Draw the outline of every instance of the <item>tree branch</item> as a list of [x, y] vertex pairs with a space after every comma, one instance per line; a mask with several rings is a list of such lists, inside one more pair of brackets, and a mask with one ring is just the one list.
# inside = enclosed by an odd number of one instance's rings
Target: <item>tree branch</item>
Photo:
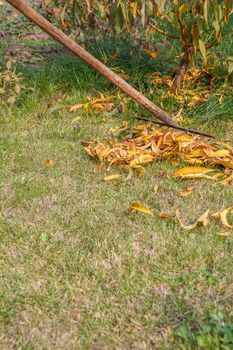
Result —
[[[191, 129], [189, 129], [179, 126], [175, 127], [172, 128], [176, 129], [188, 132], [195, 134], [201, 135], [210, 138], [215, 138], [215, 136], [211, 134], [209, 134], [204, 132]], [[139, 116], [134, 117], [139, 120], [141, 120], [162, 126], [171, 127], [169, 126], [164, 124], [164, 123], [146, 118]]]
[[[206, 49], [209, 49], [219, 42], [219, 39], [218, 41], [216, 37], [207, 47], [206, 45]], [[222, 40], [226, 38], [231, 36], [232, 34], [233, 36], [233, 31], [221, 37], [221, 41]]]
[[170, 38], [179, 40], [180, 38], [179, 36], [168, 33], [164, 31], [157, 27], [150, 21], [149, 24], [151, 28], [161, 34]]

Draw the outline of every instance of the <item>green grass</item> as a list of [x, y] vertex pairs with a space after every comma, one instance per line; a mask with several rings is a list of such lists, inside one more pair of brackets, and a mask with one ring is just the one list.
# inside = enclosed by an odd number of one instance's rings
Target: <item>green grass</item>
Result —
[[[124, 119], [135, 124], [133, 116], [142, 112], [134, 102], [122, 97], [129, 108], [127, 113], [88, 115], [82, 112], [73, 113], [57, 108], [59, 104], [70, 105], [87, 101], [87, 96], [98, 96], [99, 92], [106, 94], [116, 94], [118, 90], [70, 55], [56, 55], [49, 61], [34, 67], [18, 65], [18, 69], [23, 73], [26, 90], [14, 107], [1, 109], [0, 138], [1, 189], [0, 214], [0, 349], [165, 349], [232, 349], [232, 295], [233, 289], [232, 238], [217, 236], [224, 229], [213, 222], [207, 227], [188, 232], [172, 221], [163, 221], [157, 216], [161, 212], [173, 212], [179, 207], [184, 220], [192, 220], [208, 208], [213, 212], [232, 205], [233, 188], [217, 186], [207, 180], [180, 181], [164, 176], [166, 171], [170, 176], [175, 166], [165, 161], [146, 166], [146, 172], [140, 176], [134, 175], [129, 182], [104, 183], [105, 171], [98, 168], [98, 164], [87, 156], [80, 144], [85, 139], [113, 137], [109, 134], [110, 128], [121, 124]], [[232, 110], [224, 105], [219, 106], [210, 101], [191, 114], [194, 125], [215, 133], [218, 138], [232, 140]], [[123, 43], [120, 58], [112, 65], [121, 66], [131, 77], [131, 81], [157, 103], [166, 92], [163, 88], [150, 88], [142, 77], [146, 71], [151, 71], [154, 61], [149, 59], [146, 65], [144, 52], [127, 61], [127, 51]], [[155, 219], [139, 213], [129, 214], [126, 209], [136, 200], [151, 208], [156, 214]], [[186, 198], [177, 197], [176, 192], [191, 185], [195, 187], [193, 195]], [[177, 103], [171, 100], [166, 107], [172, 111], [178, 110]], [[91, 50], [101, 57], [100, 46], [94, 42]], [[111, 52], [113, 45], [108, 37], [103, 48]], [[221, 112], [221, 119], [204, 117], [217, 114]], [[53, 165], [48, 167], [44, 164], [47, 159], [53, 160]], [[154, 183], [159, 184], [158, 194], [153, 192]], [[77, 116], [79, 127], [74, 128]], [[159, 70], [159, 59], [155, 68]], [[113, 168], [111, 174], [119, 171]], [[226, 94], [226, 100], [232, 98]]]

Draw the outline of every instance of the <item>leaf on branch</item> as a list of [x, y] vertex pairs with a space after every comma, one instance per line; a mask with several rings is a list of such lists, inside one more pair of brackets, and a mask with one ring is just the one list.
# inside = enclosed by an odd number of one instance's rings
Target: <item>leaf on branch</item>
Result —
[[206, 49], [205, 45], [201, 39], [199, 39], [199, 45], [200, 51], [203, 57], [205, 64], [206, 66], [207, 64], [207, 56]]

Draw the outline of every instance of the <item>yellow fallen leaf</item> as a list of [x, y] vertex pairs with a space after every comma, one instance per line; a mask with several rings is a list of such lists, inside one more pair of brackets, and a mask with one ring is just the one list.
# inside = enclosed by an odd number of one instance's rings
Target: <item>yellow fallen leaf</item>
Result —
[[129, 164], [130, 167], [135, 167], [141, 164], [143, 164], [151, 162], [155, 159], [154, 158], [152, 155], [148, 154], [142, 154], [144, 155], [140, 155], [136, 158], [132, 160]]
[[233, 172], [231, 175], [224, 179], [223, 180], [219, 180], [218, 183], [224, 185], [226, 185], [233, 181]]
[[220, 236], [227, 237], [232, 236], [233, 238], [233, 232], [221, 232], [217, 234]]
[[154, 192], [157, 193], [159, 186], [158, 184], [155, 184], [153, 188]]
[[213, 217], [215, 219], [220, 219], [220, 212], [216, 212], [212, 214], [211, 217]]
[[131, 168], [129, 168], [128, 171], [128, 173], [124, 181], [128, 181], [132, 178], [133, 172]]
[[143, 174], [145, 172], [145, 168], [144, 168], [141, 166], [135, 166], [134, 169], [135, 172], [139, 175]]
[[171, 163], [175, 165], [180, 163], [180, 160], [176, 159], [177, 158], [172, 158], [170, 161]]
[[218, 164], [224, 166], [222, 167], [233, 169], [233, 161], [231, 160], [224, 160], [216, 159], [215, 161], [215, 159], [211, 162], [214, 164]]
[[104, 177], [104, 181], [108, 182], [109, 181], [115, 180], [120, 178], [121, 175], [117, 174], [113, 174], [113, 175], [106, 176]]
[[110, 59], [106, 56], [102, 56], [101, 58], [104, 63], [107, 63], [109, 60]]
[[72, 121], [71, 123], [74, 124], [78, 123], [80, 121], [81, 117], [79, 116], [80, 117], [75, 117]]
[[69, 108], [70, 113], [71, 112], [74, 112], [78, 110], [83, 108], [84, 105], [82, 104], [77, 104], [72, 106]]
[[193, 224], [187, 225], [186, 225], [182, 222], [180, 218], [179, 209], [177, 209], [176, 212], [176, 216], [181, 226], [186, 230], [191, 230], [197, 227], [197, 225], [200, 225], [206, 227], [208, 225], [209, 221], [209, 209], [203, 214], [198, 218], [197, 219]]
[[93, 108], [94, 109], [99, 111], [106, 110], [108, 111], [114, 109], [112, 108], [116, 108], [115, 107], [114, 103], [110, 102], [106, 102], [102, 103], [96, 103], [92, 106]]
[[28, 127], [32, 129], [36, 128], [37, 126], [38, 128], [38, 124], [30, 124]]
[[83, 110], [87, 113], [89, 113], [90, 109], [90, 107], [89, 103], [85, 103], [83, 106]]
[[147, 78], [151, 79], [160, 77], [160, 72], [151, 72], [147, 73], [143, 76], [146, 78]]
[[216, 179], [213, 175], [213, 177], [203, 174], [199, 173], [200, 174], [196, 173], [198, 174], [193, 174], [193, 175], [191, 174], [183, 177], [183, 178], [196, 179], [201, 178], [213, 180], [217, 180]]
[[45, 159], [45, 166], [49, 167], [53, 165], [54, 163], [55, 162], [51, 159], [47, 159], [46, 161]]
[[178, 141], [187, 141], [191, 143], [192, 141], [193, 143], [193, 137], [191, 135], [185, 134], [183, 134], [176, 137], [177, 142]]
[[184, 102], [185, 100], [184, 96], [180, 95], [175, 95], [177, 96], [174, 96], [177, 101], [180, 102]]
[[110, 96], [105, 96], [98, 98], [97, 98], [93, 100], [91, 100], [91, 105], [93, 105], [101, 103], [109, 102], [113, 97], [112, 95], [108, 95]]
[[[200, 167], [192, 166], [190, 167], [186, 167], [179, 169], [174, 172], [172, 176], [175, 177], [183, 177], [181, 178], [188, 177], [194, 177], [192, 176], [198, 177], [203, 174], [207, 173], [212, 172], [215, 170], [211, 168]], [[196, 175], [198, 176], [195, 176]]]
[[173, 119], [177, 122], [182, 122], [183, 120], [182, 111], [183, 113], [183, 106], [174, 117]]
[[207, 150], [209, 149], [205, 150], [204, 148], [204, 151], [208, 157], [212, 158], [217, 157], [222, 157], [229, 156], [231, 153], [231, 151], [227, 149], [222, 149], [214, 151], [212, 150]]
[[185, 197], [191, 195], [193, 191], [194, 186], [192, 187], [190, 187], [185, 190], [181, 191], [178, 192], [178, 195], [182, 197]]
[[107, 156], [108, 154], [111, 150], [110, 146], [108, 144], [107, 146], [100, 150], [100, 152], [97, 152], [99, 159], [101, 159]]
[[128, 126], [126, 126], [124, 127], [115, 129], [112, 133], [112, 135], [117, 136], [121, 135], [120, 134], [128, 129]]
[[188, 159], [189, 158], [193, 158], [205, 156], [205, 154], [203, 150], [202, 149], [198, 149], [190, 151], [190, 153], [184, 157]]
[[196, 95], [195, 97], [194, 95], [191, 101], [188, 105], [189, 108], [193, 108], [197, 106], [199, 104], [207, 101], [207, 99], [205, 98], [199, 97], [201, 96]]
[[97, 103], [93, 105], [93, 108], [97, 110], [104, 110], [105, 108], [104, 104], [101, 103]]
[[95, 153], [92, 148], [88, 147], [86, 147], [84, 146], [85, 151], [87, 152], [89, 156], [94, 157], [95, 155]]
[[116, 59], [119, 53], [119, 48], [115, 48], [117, 49], [111, 54], [113, 55], [111, 55], [113, 60], [117, 60]]
[[212, 178], [219, 181], [219, 178], [224, 176], [224, 174], [222, 173], [217, 173], [213, 175]]
[[211, 215], [214, 218], [221, 221], [222, 225], [228, 228], [233, 228], [233, 225], [230, 225], [227, 220], [227, 215], [230, 211], [231, 212], [233, 213], [233, 206], [228, 208], [227, 208], [222, 211], [218, 212], [215, 213]]
[[144, 48], [144, 51], [148, 54], [153, 58], [155, 59], [157, 57], [157, 53], [156, 52], [146, 48]]
[[177, 216], [173, 214], [164, 213], [160, 213], [159, 217], [160, 215], [160, 218], [164, 219], [169, 218], [173, 218]]
[[173, 83], [173, 79], [169, 77], [160, 77], [153, 79], [151, 82], [151, 83], [156, 85], [157, 84], [165, 84], [169, 86], [167, 87], [171, 87]]
[[216, 143], [216, 144], [226, 148], [226, 149], [230, 149], [228, 150], [233, 151], [233, 147], [230, 145], [224, 142], [219, 142], [221, 141], [217, 142]]
[[154, 214], [150, 209], [139, 203], [132, 203], [130, 207], [128, 209], [129, 212], [138, 211], [145, 213], [154, 217]]

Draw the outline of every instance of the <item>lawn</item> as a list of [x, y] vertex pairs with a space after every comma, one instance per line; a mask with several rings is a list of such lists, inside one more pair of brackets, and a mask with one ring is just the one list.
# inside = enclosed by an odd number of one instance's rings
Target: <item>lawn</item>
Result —
[[[167, 161], [150, 163], [141, 176], [134, 174], [129, 181], [104, 182], [103, 178], [108, 174], [95, 160], [89, 158], [81, 145], [81, 141], [99, 138], [119, 139], [110, 132], [127, 120], [130, 126], [137, 123], [133, 116], [144, 113], [139, 107], [96, 73], [46, 38], [20, 38], [13, 32], [0, 44], [1, 56], [5, 65], [10, 50], [20, 48], [13, 56], [17, 58], [17, 72], [21, 72], [24, 88], [21, 95], [13, 105], [1, 105], [0, 116], [0, 198], [0, 349], [219, 349], [230, 350], [233, 346], [233, 262], [232, 258], [233, 238], [218, 236], [223, 227], [212, 221], [209, 226], [186, 231], [174, 220], [160, 220], [158, 213], [173, 212], [179, 207], [183, 219], [189, 222], [208, 209], [213, 213], [233, 205], [233, 187], [220, 185], [204, 179], [181, 181], [170, 176], [178, 166]], [[144, 76], [148, 72], [161, 70], [163, 75], [169, 74], [174, 68], [173, 58], [178, 49], [168, 43], [155, 61], [125, 39], [106, 37], [102, 41], [94, 40], [89, 43], [89, 50], [98, 57], [109, 56], [119, 47], [119, 54], [116, 60], [107, 63], [115, 69], [130, 76], [129, 82], [141, 90], [158, 105], [167, 93], [167, 86], [152, 86]], [[184, 112], [183, 124], [214, 133], [218, 140], [232, 144], [233, 108], [232, 87], [219, 80], [212, 94], [206, 103]], [[71, 113], [67, 107], [100, 97], [113, 94], [119, 106], [122, 101], [126, 107], [98, 113], [87, 113], [81, 109]], [[141, 213], [130, 213], [126, 210], [132, 202], [140, 202], [149, 207], [156, 213], [155, 218]], [[177, 113], [180, 104], [170, 97], [163, 106], [172, 113]], [[184, 198], [177, 196], [177, 191], [195, 185], [192, 195]], [[26, 32], [28, 24], [17, 16], [13, 27]], [[233, 41], [221, 47], [233, 53]], [[225, 94], [220, 102], [214, 93], [219, 90]], [[162, 65], [165, 53], [168, 57], [168, 65]], [[109, 174], [121, 172], [113, 167]], [[158, 184], [157, 194], [153, 190], [154, 184]], [[7, 21], [3, 30], [10, 27]]]

